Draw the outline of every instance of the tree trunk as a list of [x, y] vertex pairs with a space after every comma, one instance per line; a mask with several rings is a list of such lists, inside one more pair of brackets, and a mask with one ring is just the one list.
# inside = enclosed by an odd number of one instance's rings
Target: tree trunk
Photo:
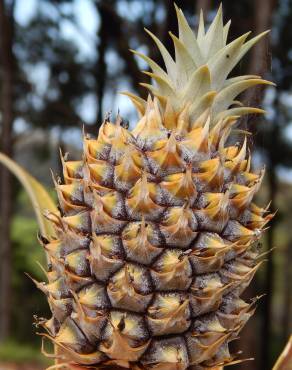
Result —
[[[1, 231], [0, 285], [0, 341], [6, 340], [10, 333], [11, 313], [11, 297], [12, 293], [11, 288], [11, 253], [10, 226], [12, 206], [12, 184], [11, 177], [7, 169], [1, 167], [0, 190], [1, 188], [0, 199]], [[2, 120], [1, 124], [2, 128], [1, 137], [1, 150], [6, 154], [12, 156], [12, 127], [14, 118], [13, 111], [13, 54], [12, 50], [13, 30], [13, 6], [8, 10], [5, 6], [4, 0], [0, 0], [0, 39], [1, 61], [1, 80], [2, 84], [1, 99]]]
[[[263, 311], [262, 331], [261, 336], [262, 340], [261, 342], [262, 348], [261, 355], [262, 353], [261, 369], [268, 370], [271, 368], [271, 353], [273, 321], [272, 302], [273, 298], [274, 276], [274, 251], [271, 249], [275, 247], [274, 243], [275, 241], [275, 226], [276, 228], [275, 220], [272, 220], [268, 231], [267, 240], [267, 250], [270, 250], [267, 261], [265, 272], [265, 287], [264, 292], [266, 295], [262, 303]], [[271, 145], [268, 149], [269, 160], [268, 175], [268, 179], [269, 199], [271, 203], [271, 213], [276, 212], [277, 207], [276, 203], [278, 191], [277, 167], [278, 161], [278, 149], [280, 144], [279, 140], [281, 129], [281, 124], [279, 124], [283, 119], [279, 105], [278, 96], [275, 101], [275, 110], [278, 112], [277, 117], [277, 121], [272, 122], [272, 128], [270, 133], [271, 139]]]
[[[275, 0], [258, 0], [254, 2], [254, 16], [255, 21], [253, 34], [257, 35], [271, 28], [272, 21], [273, 9], [275, 8], [276, 2]], [[270, 43], [268, 38], [264, 38], [253, 48], [251, 52], [251, 56], [249, 66], [249, 71], [253, 74], [262, 74], [266, 72], [269, 66], [270, 62]]]
[[[274, 237], [275, 225], [272, 220], [270, 227], [268, 231], [268, 237], [267, 246], [268, 250], [272, 250], [268, 256], [265, 275], [266, 275], [265, 282], [265, 291], [266, 295], [262, 303], [264, 310], [264, 316], [263, 316], [261, 341], [262, 347], [262, 354], [261, 369], [265, 370], [269, 370], [271, 368], [270, 365], [271, 358], [270, 356], [272, 332], [272, 323], [273, 319], [272, 310], [273, 286], [274, 282], [274, 251], [271, 249], [275, 246], [274, 243]], [[268, 172], [269, 196], [271, 203], [272, 207], [271, 211], [275, 213], [276, 209], [275, 206], [278, 189], [278, 184], [276, 172], [276, 168], [272, 159], [272, 162]], [[276, 132], [274, 137], [279, 134], [279, 132]]]
[[[251, 51], [247, 73], [264, 77], [266, 76], [271, 64], [271, 49], [270, 36], [268, 35], [258, 42], [255, 47], [253, 47]], [[254, 2], [254, 35], [257, 35], [271, 28], [272, 21], [273, 9], [275, 8], [276, 0], [259, 0]], [[263, 97], [264, 89], [263, 85], [250, 89], [248, 89], [244, 95], [244, 101], [247, 106], [256, 106], [260, 105]], [[246, 129], [248, 116], [244, 119], [245, 127]], [[249, 128], [253, 122], [249, 121]]]
[[284, 303], [283, 322], [282, 326], [283, 330], [283, 343], [287, 343], [286, 342], [291, 334], [292, 330], [291, 318], [292, 312], [292, 271], [291, 267], [292, 263], [292, 247], [291, 249], [292, 239], [286, 247], [284, 253], [285, 258], [284, 267]]
[[145, 93], [146, 89], [139, 85], [142, 75], [135, 58], [133, 54], [129, 51], [130, 47], [130, 40], [132, 32], [136, 32], [136, 30], [131, 28], [131, 23], [127, 23], [117, 12], [113, 3], [104, 0], [96, 3], [98, 11], [102, 13], [104, 25], [106, 27], [107, 37], [113, 41], [114, 41], [115, 49], [125, 63], [124, 67], [125, 73], [129, 76], [132, 86], [136, 89], [140, 96], [147, 96]]

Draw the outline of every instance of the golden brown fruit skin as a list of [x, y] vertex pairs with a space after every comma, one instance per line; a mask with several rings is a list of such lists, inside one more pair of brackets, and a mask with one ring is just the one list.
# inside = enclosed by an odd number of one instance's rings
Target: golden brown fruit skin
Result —
[[[119, 118], [115, 125], [106, 121], [101, 128], [98, 139], [84, 138], [84, 160], [80, 162], [63, 161], [64, 171], [64, 185], [55, 182], [63, 217], [49, 216], [54, 224], [59, 239], [43, 243], [51, 262], [47, 284], [37, 284], [47, 294], [53, 317], [44, 324], [52, 341], [61, 347], [69, 360], [90, 368], [115, 361], [125, 364], [134, 364], [142, 369], [198, 369], [232, 361], [227, 344], [238, 336], [239, 331], [254, 311], [253, 303], [247, 304], [238, 297], [249, 283], [260, 264], [257, 260], [257, 252], [251, 249], [251, 244], [257, 240], [270, 216], [251, 202], [260, 184], [263, 175], [250, 172], [250, 161], [246, 154], [245, 142], [240, 146], [219, 147], [223, 143], [214, 137], [223, 135], [227, 125], [223, 124], [218, 136], [212, 128], [206, 134], [196, 128], [200, 146], [191, 146], [187, 139], [192, 129], [184, 135], [165, 130], [162, 125], [163, 117], [158, 108], [157, 101], [149, 99], [143, 132], [149, 132], [144, 140], [121, 127]], [[126, 157], [129, 171], [120, 172], [120, 167]], [[150, 143], [148, 139], [153, 132], [161, 139]], [[131, 182], [131, 186], [124, 186], [124, 178]]]
[[[229, 144], [228, 139], [233, 127], [240, 115], [258, 111], [248, 107], [228, 108], [235, 103], [234, 98], [245, 89], [258, 83], [269, 83], [254, 76], [246, 76], [224, 81], [231, 69], [256, 40], [245, 43], [246, 35], [227, 45], [213, 42], [221, 32], [227, 42], [220, 9], [208, 32], [202, 37], [202, 28], [195, 42], [209, 45], [208, 53], [200, 55], [201, 63], [206, 59], [208, 63], [198, 67], [195, 60], [199, 55], [187, 56], [185, 43], [192, 37], [178, 9], [181, 42], [174, 38], [178, 60], [172, 62], [158, 42], [168, 68], [167, 73], [147, 59], [160, 85], [158, 90], [148, 86], [156, 96], [145, 101], [131, 95], [142, 116], [132, 132], [123, 127], [121, 118], [117, 117], [115, 124], [107, 121], [101, 126], [97, 140], [84, 136], [84, 152], [82, 161], [72, 161], [62, 158], [64, 182], [55, 181], [62, 217], [53, 214], [47, 215], [55, 226], [57, 239], [42, 242], [49, 257], [48, 283], [36, 283], [47, 296], [52, 313], [51, 319], [41, 323], [48, 332], [47, 336], [62, 350], [60, 362], [70, 363], [69, 368], [103, 369], [124, 368], [135, 370], [198, 370], [214, 368], [235, 361], [228, 349], [228, 343], [237, 338], [241, 329], [253, 313], [255, 300], [247, 304], [240, 297], [260, 265], [257, 249], [252, 246], [259, 238], [266, 224], [272, 216], [254, 204], [253, 199], [261, 184], [264, 171], [252, 172], [250, 166], [251, 161], [245, 138], [241, 143]], [[223, 58], [228, 50], [228, 62]], [[191, 94], [199, 83], [195, 96]], [[187, 85], [181, 86], [184, 79]]]

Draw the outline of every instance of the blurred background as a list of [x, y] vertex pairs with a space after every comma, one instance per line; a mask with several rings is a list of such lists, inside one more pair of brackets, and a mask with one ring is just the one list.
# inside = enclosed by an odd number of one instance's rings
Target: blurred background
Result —
[[[117, 93], [126, 89], [144, 96], [146, 92], [138, 83], [147, 79], [138, 70], [148, 68], [130, 53], [128, 49], [138, 49], [161, 63], [160, 56], [143, 30], [149, 28], [173, 51], [168, 31], [177, 31], [173, 0], [0, 0], [0, 150], [12, 157], [43, 183], [53, 189], [49, 168], [60, 174], [59, 147], [73, 159], [80, 156], [82, 126], [89, 133], [96, 134], [105, 114], [111, 110], [115, 115], [118, 111], [134, 126], [137, 118], [134, 109], [127, 98]], [[256, 313], [243, 332], [240, 344], [244, 358], [255, 357], [255, 361], [238, 365], [236, 369], [257, 370], [270, 370], [292, 329], [292, 101], [292, 0], [223, 0], [225, 22], [232, 18], [231, 39], [252, 29], [255, 34], [271, 28], [271, 34], [258, 44], [233, 72], [258, 74], [277, 83], [277, 88], [253, 89], [242, 97], [247, 104], [264, 107], [268, 113], [262, 118], [250, 116], [239, 122], [242, 128], [248, 127], [252, 134], [249, 139], [254, 156], [254, 166], [266, 166], [267, 172], [258, 202], [264, 207], [271, 199], [271, 209], [278, 212], [266, 234], [262, 248], [265, 252], [273, 248], [251, 287], [245, 292], [248, 297], [266, 294], [261, 300]], [[47, 363], [40, 354], [40, 338], [36, 336], [33, 326], [33, 315], [48, 316], [49, 312], [44, 298], [24, 274], [25, 271], [39, 279], [44, 277], [36, 262], [45, 263], [43, 252], [37, 241], [37, 225], [27, 196], [17, 181], [1, 167], [0, 191], [0, 370], [23, 369], [31, 370], [44, 369]], [[207, 0], [177, 0], [192, 25], [197, 25], [199, 8], [204, 10], [207, 22], [213, 18], [219, 2]]]

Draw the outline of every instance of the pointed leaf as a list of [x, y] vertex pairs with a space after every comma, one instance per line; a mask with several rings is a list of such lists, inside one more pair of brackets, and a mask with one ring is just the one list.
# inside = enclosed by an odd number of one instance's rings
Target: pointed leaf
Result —
[[252, 47], [266, 35], [271, 31], [267, 30], [256, 36], [244, 44], [243, 47], [242, 47], [236, 62], [237, 64], [250, 49]]
[[216, 91], [210, 91], [204, 95], [199, 99], [191, 105], [190, 110], [190, 121], [193, 122], [194, 122], [196, 118], [197, 118], [212, 105], [213, 102], [216, 95]]
[[201, 49], [203, 41], [205, 36], [205, 32], [204, 15], [202, 9], [200, 10], [199, 23], [197, 37], [197, 41]]
[[33, 177], [29, 174], [20, 166], [14, 161], [1, 152], [0, 155], [0, 162], [12, 172], [18, 179], [21, 183], [25, 189], [32, 203], [37, 219], [39, 225], [40, 231], [43, 236], [47, 238], [53, 237], [55, 233], [51, 222], [44, 217], [44, 212], [47, 210], [59, 214], [58, 210], [54, 202], [44, 187]]
[[128, 96], [136, 108], [140, 116], [143, 116], [145, 112], [146, 106], [146, 101], [138, 96], [132, 93], [125, 91], [119, 93], [122, 95]]
[[226, 44], [228, 39], [228, 35], [231, 24], [231, 20], [229, 20], [225, 25], [223, 29], [223, 40], [225, 46]]
[[151, 77], [156, 83], [159, 90], [160, 94], [167, 96], [174, 96], [175, 94], [174, 88], [169, 83], [169, 82], [162, 77], [153, 73], [146, 71], [143, 72], [143, 73]]
[[272, 370], [292, 370], [292, 336], [291, 336], [287, 344]]
[[185, 84], [188, 80], [188, 78], [193, 72], [197, 67], [189, 52], [182, 42], [174, 35], [171, 32], [169, 33], [173, 41], [175, 49], [176, 68], [177, 72], [177, 76], [179, 76], [180, 77], [176, 79], [176, 86], [181, 87], [179, 86], [185, 85]]
[[168, 80], [168, 76], [166, 72], [155, 62], [150, 58], [142, 53], [139, 52], [131, 49], [130, 51], [145, 61], [150, 67], [154, 73], [163, 77]]
[[215, 115], [221, 111], [223, 111], [229, 107], [233, 102], [236, 96], [237, 96], [244, 91], [249, 88], [260, 84], [270, 85], [274, 85], [273, 83], [265, 80], [259, 79], [250, 79], [248, 80], [240, 81], [230, 85], [221, 90], [216, 97], [214, 101], [213, 108], [213, 114]]
[[240, 107], [238, 108], [234, 108], [226, 110], [222, 112], [221, 112], [215, 116], [214, 121], [215, 122], [219, 121], [226, 118], [226, 117], [233, 116], [240, 116], [248, 114], [264, 114], [265, 112], [266, 111], [258, 108], [250, 107]]
[[225, 81], [224, 86], [225, 87], [237, 82], [249, 79], [258, 79], [262, 77], [258, 75], [241, 75], [243, 76], [239, 76], [228, 79]]
[[183, 98], [185, 102], [191, 102], [197, 98], [200, 97], [209, 91], [210, 91], [211, 85], [211, 79], [210, 72], [208, 66], [204, 65], [203, 66], [199, 68], [194, 72], [190, 78], [188, 83], [185, 88], [182, 94]]
[[146, 83], [140, 83], [138, 84], [146, 88], [155, 95], [160, 95], [159, 92], [159, 90], [154, 86], [150, 84]]
[[172, 79], [176, 77], [176, 65], [174, 61], [164, 45], [163, 44], [152, 32], [146, 29], [145, 30], [155, 42], [163, 58], [168, 74]]
[[191, 55], [197, 66], [199, 66], [204, 63], [203, 62], [203, 58], [198, 44], [194, 33], [190, 27], [181, 9], [178, 8], [176, 4], [175, 3], [175, 8], [178, 20], [179, 36], [180, 41], [184, 44], [185, 47], [187, 47]]
[[222, 4], [220, 4], [218, 11], [208, 30], [204, 39], [204, 44], [202, 48], [202, 51], [205, 57], [208, 59], [214, 55], [221, 49], [222, 49], [224, 45], [223, 43], [224, 39], [223, 30], [223, 21], [222, 8]]
[[240, 51], [243, 44], [250, 32], [248, 32], [233, 41], [217, 52], [207, 63], [210, 69], [212, 78], [212, 89], [220, 89], [224, 83], [225, 80], [228, 75], [235, 66], [237, 62]]

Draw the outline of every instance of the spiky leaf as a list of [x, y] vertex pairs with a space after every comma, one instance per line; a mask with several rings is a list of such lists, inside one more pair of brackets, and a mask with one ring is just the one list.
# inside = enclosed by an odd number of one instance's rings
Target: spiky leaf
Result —
[[41, 234], [48, 238], [54, 236], [55, 232], [52, 226], [52, 223], [47, 220], [44, 216], [44, 212], [47, 210], [58, 214], [58, 210], [53, 200], [46, 190], [42, 184], [41, 184], [33, 177], [14, 161], [4, 154], [0, 152], [0, 162], [12, 172], [18, 179], [21, 183], [25, 189], [30, 199], [34, 209], [39, 226]]

